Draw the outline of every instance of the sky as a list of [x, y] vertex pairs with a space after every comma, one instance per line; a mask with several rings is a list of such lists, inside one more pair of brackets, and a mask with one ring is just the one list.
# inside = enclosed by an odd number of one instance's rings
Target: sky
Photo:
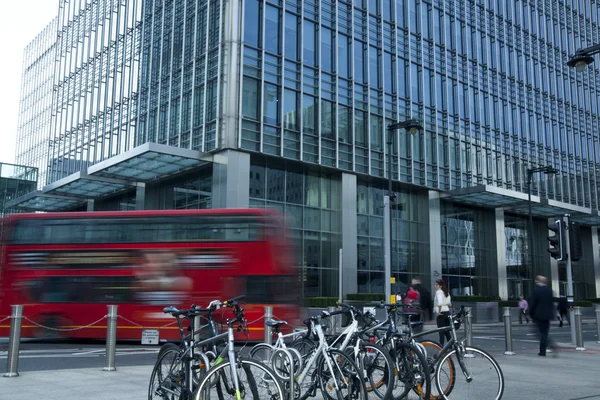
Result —
[[18, 118], [22, 72], [23, 54], [25, 48], [58, 13], [59, 0], [2, 0], [2, 13], [0, 13], [0, 47], [2, 51], [2, 59], [0, 63], [0, 121], [2, 121], [0, 135], [0, 162], [12, 164], [15, 160], [15, 145], [18, 126]]

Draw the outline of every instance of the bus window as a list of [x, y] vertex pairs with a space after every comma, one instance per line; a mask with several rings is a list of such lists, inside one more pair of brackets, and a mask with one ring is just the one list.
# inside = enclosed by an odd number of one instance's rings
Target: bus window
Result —
[[41, 277], [34, 280], [23, 282], [27, 292], [33, 301], [41, 303], [104, 303], [109, 302], [122, 303], [129, 302], [133, 299], [132, 284], [132, 278], [125, 276], [87, 276], [83, 277], [71, 276], [53, 276], [49, 277]]
[[246, 276], [246, 286], [247, 302], [251, 303], [282, 304], [294, 304], [299, 303], [300, 295], [297, 276], [291, 275], [278, 276], [270, 275], [253, 275], [251, 276]]

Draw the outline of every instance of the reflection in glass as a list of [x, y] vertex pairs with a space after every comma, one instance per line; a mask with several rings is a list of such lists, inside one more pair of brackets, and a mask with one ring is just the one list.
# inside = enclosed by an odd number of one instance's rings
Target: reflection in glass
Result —
[[298, 17], [290, 13], [286, 13], [285, 18], [285, 57], [292, 60], [299, 60], [298, 47]]
[[265, 84], [264, 101], [264, 122], [274, 125], [279, 125], [279, 89], [277, 86], [270, 84]]
[[266, 10], [266, 15], [265, 28], [267, 33], [265, 37], [265, 50], [276, 54], [280, 54], [280, 38], [281, 36], [279, 32], [280, 19], [279, 14], [279, 9], [274, 7], [268, 4]]
[[259, 119], [259, 94], [258, 81], [255, 79], [244, 77], [243, 85], [242, 106], [242, 115], [245, 117], [257, 120]]
[[258, 47], [260, 42], [261, 23], [261, 19], [259, 16], [259, 2], [256, 0], [248, 0], [243, 4], [245, 4], [244, 11], [244, 43], [251, 46]]

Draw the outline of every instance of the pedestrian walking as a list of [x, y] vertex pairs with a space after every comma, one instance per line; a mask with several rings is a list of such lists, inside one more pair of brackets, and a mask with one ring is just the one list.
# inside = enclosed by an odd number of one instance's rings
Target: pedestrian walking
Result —
[[415, 290], [419, 292], [420, 302], [421, 309], [423, 310], [424, 318], [428, 321], [432, 319], [432, 303], [430, 291], [425, 288], [421, 281], [420, 277], [416, 277], [412, 279], [412, 285]]
[[563, 325], [563, 321], [566, 319], [569, 325], [570, 325], [570, 319], [568, 314], [568, 310], [569, 308], [567, 298], [563, 295], [559, 297], [558, 304], [559, 326], [560, 327], [564, 326]]
[[[450, 316], [451, 298], [447, 287], [444, 281], [440, 279], [435, 281], [435, 287], [436, 291], [434, 301], [434, 311], [437, 315], [436, 321], [438, 328], [450, 326]], [[442, 346], [444, 345], [444, 339], [450, 340], [451, 336], [449, 330], [444, 332], [439, 332], [439, 341]]]
[[538, 356], [546, 356], [547, 347], [549, 347], [556, 352], [556, 347], [553, 341], [549, 337], [549, 333], [550, 321], [555, 318], [556, 312], [553, 301], [553, 295], [552, 291], [547, 285], [547, 281], [546, 277], [538, 275], [535, 280], [536, 286], [530, 299], [529, 304], [529, 314], [536, 324], [539, 332], [540, 346]]
[[525, 300], [523, 296], [519, 296], [519, 300], [518, 304], [519, 310], [519, 323], [523, 325], [523, 316], [525, 319], [527, 324], [529, 324], [529, 320], [527, 312], [528, 312], [528, 304], [527, 300]]

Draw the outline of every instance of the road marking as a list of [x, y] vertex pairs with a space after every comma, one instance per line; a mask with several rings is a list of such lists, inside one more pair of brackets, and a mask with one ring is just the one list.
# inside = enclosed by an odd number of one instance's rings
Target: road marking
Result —
[[[473, 337], [473, 339], [477, 339], [490, 340], [504, 341], [506, 339], [503, 337]], [[513, 337], [513, 341], [522, 342], [537, 343], [540, 341], [538, 340], [518, 339], [514, 339]]]

